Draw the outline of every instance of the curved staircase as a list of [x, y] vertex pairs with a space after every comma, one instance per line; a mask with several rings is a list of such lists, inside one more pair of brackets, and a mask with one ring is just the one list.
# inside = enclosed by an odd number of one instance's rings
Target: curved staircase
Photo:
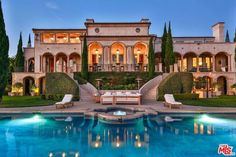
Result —
[[80, 85], [74, 78], [74, 74], [72, 73], [67, 73], [69, 77], [70, 76], [73, 79], [78, 86], [80, 91], [80, 101], [90, 102], [93, 101], [93, 97], [95, 93], [98, 93], [98, 91], [92, 84], [88, 82], [85, 84]]
[[139, 94], [140, 92], [143, 96], [142, 98], [145, 100], [156, 100], [157, 90], [158, 85], [159, 87], [160, 82], [168, 76], [168, 74], [163, 74], [161, 75], [160, 75], [150, 80], [146, 83], [139, 89]]

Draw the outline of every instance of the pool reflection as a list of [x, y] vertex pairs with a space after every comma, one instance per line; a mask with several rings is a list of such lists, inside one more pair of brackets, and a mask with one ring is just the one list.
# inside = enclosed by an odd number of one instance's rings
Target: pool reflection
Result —
[[187, 137], [195, 138], [197, 143], [198, 136], [206, 137], [207, 136], [214, 136], [214, 135], [235, 133], [235, 125], [222, 128], [220, 125], [201, 122], [191, 117], [184, 117], [182, 121], [166, 123], [163, 117], [153, 117], [155, 118], [142, 119], [135, 125], [122, 126], [118, 125], [105, 125], [94, 120], [89, 120], [81, 118], [73, 118], [73, 121], [69, 122], [62, 121], [58, 121], [53, 118], [49, 118], [44, 122], [32, 123], [20, 126], [9, 123], [11, 120], [4, 120], [0, 121], [1, 125], [0, 126], [0, 156], [4, 156], [8, 157], [15, 156], [32, 156], [35, 152], [39, 156], [47, 156], [51, 157], [62, 156], [66, 157], [71, 156], [75, 157], [84, 156], [91, 156], [97, 153], [100, 154], [95, 150], [102, 150], [102, 152], [109, 150], [115, 151], [120, 150], [124, 151], [129, 150], [137, 150], [141, 155], [146, 156], [149, 154], [155, 154], [154, 150], [170, 139], [179, 140], [179, 141]]

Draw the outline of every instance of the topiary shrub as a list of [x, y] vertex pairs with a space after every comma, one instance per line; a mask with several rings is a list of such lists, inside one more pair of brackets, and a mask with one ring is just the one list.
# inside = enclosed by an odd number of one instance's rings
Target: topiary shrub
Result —
[[163, 96], [165, 94], [172, 94], [187, 93], [191, 93], [193, 85], [193, 77], [192, 73], [182, 72], [178, 72], [180, 73], [172, 73], [167, 76], [160, 84], [157, 89], [157, 99], [160, 100], [159, 96]]
[[74, 96], [73, 100], [79, 100], [79, 88], [77, 84], [66, 74], [64, 73], [47, 73], [46, 76], [46, 99], [54, 100], [59, 101], [63, 98], [65, 94], [73, 94]]
[[87, 82], [87, 80], [83, 79], [81, 75], [81, 73], [76, 73], [74, 76], [74, 80], [78, 80], [77, 81], [80, 85], [88, 83]]

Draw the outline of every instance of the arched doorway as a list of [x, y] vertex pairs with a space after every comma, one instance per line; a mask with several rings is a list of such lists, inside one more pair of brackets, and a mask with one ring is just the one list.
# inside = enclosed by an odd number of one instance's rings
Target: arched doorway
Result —
[[123, 43], [117, 42], [115, 43], [113, 43], [111, 47], [111, 59], [112, 67], [112, 71], [124, 71], [124, 64], [126, 63], [125, 52], [125, 47]]
[[219, 92], [220, 90], [222, 95], [226, 95], [227, 93], [227, 80], [225, 76], [221, 76], [217, 78], [217, 81]]
[[197, 60], [197, 55], [193, 52], [189, 52], [184, 55], [183, 64], [183, 70], [185, 71], [192, 72], [196, 72], [197, 70], [197, 63], [198, 65]]
[[43, 63], [42, 67], [44, 68], [42, 68], [43, 72], [54, 72], [54, 56], [50, 53], [45, 53], [43, 56]]
[[77, 53], [72, 53], [71, 55], [70, 53], [69, 60], [69, 72], [77, 72], [81, 70], [80, 63], [80, 55]]
[[40, 79], [39, 77], [39, 93], [42, 94], [40, 95], [45, 94], [46, 82], [46, 81], [45, 77], [41, 77]]
[[96, 42], [94, 42], [90, 44], [88, 50], [89, 51], [88, 54], [88, 60], [89, 70], [92, 71], [99, 71], [101, 68], [102, 63], [103, 65], [102, 55], [103, 57], [103, 49], [101, 44]]
[[56, 72], [67, 72], [67, 56], [63, 53], [58, 53], [56, 56]]
[[202, 98], [207, 98], [212, 97], [212, 93], [213, 87], [212, 89], [213, 85], [212, 81], [213, 79], [211, 77], [207, 76], [202, 76], [204, 77], [200, 77], [194, 78], [194, 89], [193, 91], [198, 94], [199, 94], [199, 97]]
[[23, 79], [24, 85], [24, 95], [31, 95], [31, 90], [32, 86], [36, 83], [35, 82], [34, 78], [29, 76], [30, 77], [26, 77]]
[[208, 72], [212, 71], [212, 54], [209, 52], [202, 52], [204, 53], [200, 54], [198, 63], [199, 65], [199, 71], [202, 72]]
[[223, 52], [220, 52], [216, 54], [215, 57], [215, 70], [218, 72], [227, 72], [228, 70], [228, 58], [227, 53]]
[[124, 64], [125, 60], [124, 55], [125, 57], [124, 53], [125, 55], [125, 49], [123, 44], [118, 42], [113, 44], [112, 43], [111, 50], [111, 63], [114, 64]]
[[134, 62], [136, 66], [136, 68], [139, 67], [139, 70], [143, 70], [145, 71], [147, 70], [148, 58], [148, 49], [146, 44], [139, 42], [135, 44], [134, 49]]
[[35, 62], [34, 58], [30, 58], [28, 61], [28, 72], [34, 72], [34, 68]]

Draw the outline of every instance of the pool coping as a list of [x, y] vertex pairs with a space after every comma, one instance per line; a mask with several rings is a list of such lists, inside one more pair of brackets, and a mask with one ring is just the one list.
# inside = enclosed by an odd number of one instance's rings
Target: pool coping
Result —
[[232, 114], [236, 114], [236, 108], [228, 107], [207, 107], [197, 106], [183, 105], [183, 109], [170, 109], [166, 107], [164, 107], [162, 102], [152, 101], [147, 102], [142, 105], [102, 105], [97, 103], [91, 102], [84, 102], [78, 101], [80, 102], [75, 102], [73, 107], [65, 109], [56, 109], [55, 105], [49, 106], [32, 107], [12, 108], [0, 108], [0, 115], [3, 114], [55, 114], [85, 114], [90, 112], [96, 109], [105, 109], [107, 108], [117, 106], [115, 107], [129, 108], [147, 110], [150, 112], [160, 114], [167, 113], [165, 114], [172, 113], [170, 114], [177, 113], [182, 114], [186, 113], [190, 113], [195, 114], [193, 113], [202, 114], [208, 114], [212, 113], [221, 114], [225, 114], [229, 113]]

